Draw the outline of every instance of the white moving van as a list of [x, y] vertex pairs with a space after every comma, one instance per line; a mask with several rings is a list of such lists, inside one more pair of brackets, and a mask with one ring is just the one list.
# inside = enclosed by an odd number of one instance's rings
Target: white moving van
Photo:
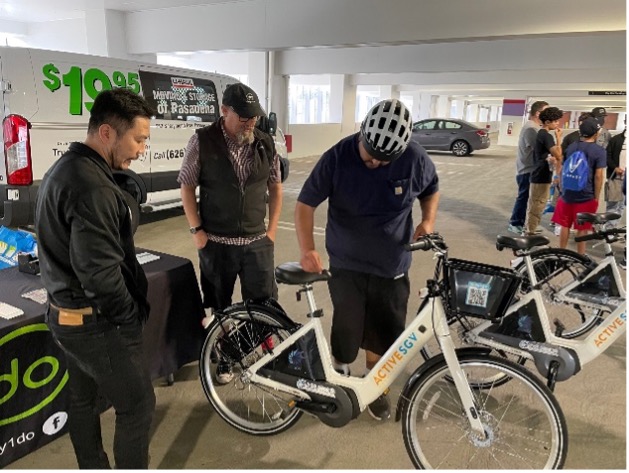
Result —
[[[0, 225], [10, 227], [33, 225], [35, 201], [40, 181], [53, 162], [65, 152], [71, 142], [85, 140], [90, 109], [96, 96], [100, 91], [114, 87], [125, 87], [142, 94], [158, 113], [151, 123], [151, 137], [144, 155], [127, 171], [115, 171], [116, 180], [126, 193], [136, 227], [139, 220], [139, 210], [146, 211], [158, 210], [181, 205], [179, 185], [176, 181], [188, 140], [197, 128], [217, 120], [220, 115], [220, 101], [226, 86], [239, 81], [230, 76], [119, 59], [42, 50], [0, 47], [0, 105], [4, 147], [4, 155], [0, 165]], [[286, 159], [286, 147], [280, 130], [275, 136], [277, 152]]]

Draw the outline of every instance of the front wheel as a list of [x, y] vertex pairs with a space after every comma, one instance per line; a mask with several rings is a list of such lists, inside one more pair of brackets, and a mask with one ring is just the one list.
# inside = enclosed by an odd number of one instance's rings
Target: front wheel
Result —
[[471, 388], [485, 431], [485, 439], [478, 436], [470, 427], [456, 387], [450, 380], [451, 376], [445, 360], [438, 361], [422, 375], [411, 389], [402, 412], [403, 435], [407, 451], [415, 467], [422, 469], [557, 469], [563, 466], [567, 452], [567, 429], [564, 415], [552, 392], [527, 370], [505, 359], [475, 355], [461, 355], [458, 360], [467, 379], [509, 378], [511, 382]]
[[[247, 378], [247, 369], [290, 335], [274, 314], [251, 308], [249, 312], [242, 307], [217, 317], [210, 327], [202, 349], [199, 365], [201, 381], [207, 398], [220, 417], [236, 429], [252, 435], [273, 435], [288, 429], [298, 421], [302, 414], [301, 410], [296, 409], [289, 398], [281, 393], [253, 383]], [[217, 369], [220, 363], [222, 370], [229, 369], [233, 378], [224, 384], [217, 382]]]

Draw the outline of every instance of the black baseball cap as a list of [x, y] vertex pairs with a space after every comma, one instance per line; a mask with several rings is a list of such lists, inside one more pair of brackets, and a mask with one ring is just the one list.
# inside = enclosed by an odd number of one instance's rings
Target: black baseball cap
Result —
[[222, 100], [222, 104], [231, 107], [241, 118], [250, 118], [255, 116], [260, 117], [266, 115], [259, 102], [257, 94], [249, 87], [241, 83], [237, 83], [227, 86], [224, 92]]
[[600, 116], [606, 116], [607, 114], [606, 109], [603, 107], [596, 107], [592, 109], [592, 115], [596, 118]]
[[595, 118], [591, 117], [585, 119], [579, 126], [579, 131], [581, 136], [585, 138], [589, 138], [595, 135], [599, 131], [601, 126]]

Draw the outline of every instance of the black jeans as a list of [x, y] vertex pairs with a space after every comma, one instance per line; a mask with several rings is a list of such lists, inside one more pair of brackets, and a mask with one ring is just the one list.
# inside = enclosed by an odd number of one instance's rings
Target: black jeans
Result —
[[520, 174], [516, 176], [516, 181], [518, 185], [518, 194], [516, 198], [510, 220], [510, 224], [516, 226], [524, 226], [525, 222], [528, 201], [529, 197], [530, 179], [530, 172], [525, 174]]
[[70, 436], [80, 469], [109, 469], [110, 465], [102, 444], [99, 406], [97, 402], [100, 393], [114, 406], [116, 417], [116, 425], [114, 439], [114, 456], [116, 469], [148, 469], [149, 431], [155, 406], [155, 395], [143, 353], [142, 344], [142, 326], [140, 322], [117, 326], [93, 314], [84, 325], [74, 326], [59, 325], [57, 308], [49, 307], [47, 317], [48, 325], [56, 342], [66, 354], [69, 375], [70, 407], [68, 422]]
[[208, 241], [205, 247], [199, 251], [200, 268], [204, 307], [210, 307], [221, 310], [231, 305], [236, 278], [240, 277], [241, 293], [243, 300], [254, 300], [272, 298], [277, 299], [278, 292], [274, 274], [274, 243], [267, 236], [246, 245], [229, 245]]

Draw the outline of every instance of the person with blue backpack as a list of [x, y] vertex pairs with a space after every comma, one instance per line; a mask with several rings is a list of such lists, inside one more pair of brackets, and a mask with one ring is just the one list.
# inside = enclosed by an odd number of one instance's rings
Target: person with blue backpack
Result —
[[[566, 150], [566, 155], [561, 170], [561, 195], [558, 199], [552, 221], [561, 227], [559, 238], [559, 244], [560, 248], [566, 248], [569, 240], [570, 228], [573, 224], [578, 236], [588, 233], [592, 227], [590, 223], [578, 224], [575, 216], [580, 212], [596, 212], [598, 208], [598, 196], [600, 195], [605, 178], [607, 163], [606, 150], [596, 143], [600, 127], [600, 125], [595, 118], [587, 118], [578, 126], [581, 137], [580, 141], [570, 144]], [[577, 242], [577, 253], [585, 254], [586, 242]]]

